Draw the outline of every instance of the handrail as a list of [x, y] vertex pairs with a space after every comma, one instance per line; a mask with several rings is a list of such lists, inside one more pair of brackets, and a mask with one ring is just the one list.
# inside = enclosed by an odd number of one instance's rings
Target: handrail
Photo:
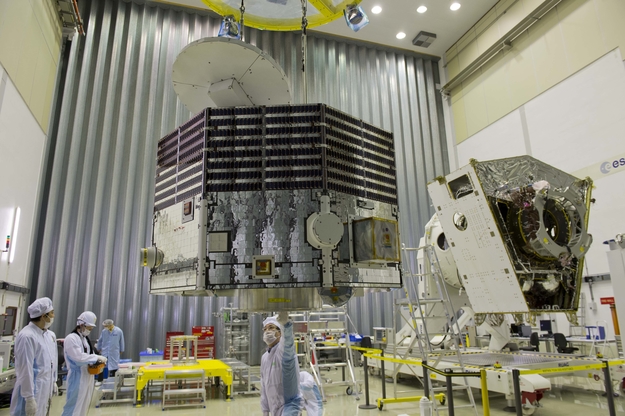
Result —
[[[385, 361], [394, 362], [402, 364], [415, 365], [422, 367], [429, 371], [446, 377], [448, 384], [448, 406], [453, 407], [453, 401], [451, 383], [451, 378], [456, 377], [479, 377], [481, 381], [482, 402], [483, 412], [484, 416], [490, 416], [490, 409], [488, 393], [487, 378], [486, 370], [482, 369], [472, 372], [456, 372], [451, 369], [447, 369], [443, 371], [431, 366], [424, 364], [422, 360], [414, 359], [409, 360], [403, 359], [398, 359], [381, 355], [383, 351], [379, 349], [368, 348], [350, 347], [362, 351], [366, 351], [363, 355], [365, 359], [370, 358]], [[368, 403], [368, 390], [367, 392], [367, 405]]]

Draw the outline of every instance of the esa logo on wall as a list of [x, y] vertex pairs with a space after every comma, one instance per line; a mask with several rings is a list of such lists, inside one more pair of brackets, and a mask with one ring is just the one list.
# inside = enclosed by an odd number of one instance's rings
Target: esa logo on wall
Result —
[[602, 174], [608, 174], [612, 172], [612, 171], [616, 169], [625, 167], [625, 158], [619, 158], [621, 159], [616, 159], [610, 162], [609, 161], [603, 162], [600, 166], [600, 170]]

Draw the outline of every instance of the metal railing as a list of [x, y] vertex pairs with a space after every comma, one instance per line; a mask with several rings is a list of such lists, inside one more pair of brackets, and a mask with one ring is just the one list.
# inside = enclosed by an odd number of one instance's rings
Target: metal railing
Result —
[[[362, 408], [371, 408], [376, 407], [363, 407], [366, 406], [373, 406], [369, 404], [368, 362], [367, 358], [380, 360], [382, 364], [383, 387], [385, 383], [384, 380], [385, 375], [383, 363], [386, 361], [408, 365], [415, 365], [423, 368], [424, 391], [426, 394], [429, 389], [427, 385], [429, 379], [428, 375], [428, 371], [445, 377], [447, 386], [447, 394], [446, 399], [448, 414], [451, 416], [455, 415], [454, 407], [452, 378], [457, 377], [479, 377], [481, 381], [482, 401], [483, 412], [484, 416], [490, 416], [490, 410], [486, 370], [482, 369], [478, 372], [456, 372], [451, 369], [441, 370], [431, 366], [421, 360], [415, 359], [400, 359], [384, 356], [381, 349], [353, 347], [350, 348], [365, 352], [363, 354], [365, 370], [365, 393], [366, 403]], [[431, 397], [432, 401], [439, 397]]]

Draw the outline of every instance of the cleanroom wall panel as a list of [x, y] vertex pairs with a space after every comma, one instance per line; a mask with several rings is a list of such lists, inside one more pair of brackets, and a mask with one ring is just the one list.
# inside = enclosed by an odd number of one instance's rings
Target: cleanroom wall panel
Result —
[[[606, 251], [608, 251], [608, 245], [601, 244], [607, 240], [614, 239], [616, 234], [625, 232], [625, 227], [622, 220], [622, 209], [625, 205], [625, 196], [623, 192], [616, 192], [615, 189], [622, 189], [622, 185], [625, 180], [625, 169], [618, 173], [598, 178], [592, 178], [595, 180], [593, 192], [593, 197], [597, 201], [592, 205], [590, 216], [589, 231], [593, 236], [594, 240], [593, 245], [586, 256], [588, 269], [590, 274], [607, 273], [610, 271], [606, 256]], [[609, 161], [613, 158], [609, 157], [601, 160]], [[623, 296], [624, 292], [618, 292], [617, 296]], [[621, 149], [621, 153], [625, 153], [625, 150]]]
[[511, 105], [511, 94], [509, 88], [501, 88], [502, 83], [504, 83], [507, 76], [506, 68], [506, 61], [500, 57], [494, 57], [497, 61], [490, 67], [486, 69], [486, 81], [483, 85], [487, 111], [487, 117], [489, 122], [497, 120], [507, 113]]
[[480, 53], [476, 42], [471, 41], [462, 47], [458, 54], [459, 63], [460, 69], [465, 67], [472, 62], [478, 57]]
[[37, 21], [31, 7], [28, 12], [21, 16], [24, 20], [19, 22], [25, 29], [22, 33], [19, 43], [20, 54], [15, 73], [10, 74], [16, 85], [27, 102], [30, 104], [31, 96], [33, 89], [33, 82], [39, 49], [39, 45], [45, 45], [44, 39], [41, 33], [38, 29]]
[[597, 0], [595, 3], [597, 13], [605, 47], [608, 51], [621, 45], [625, 45], [625, 30], [623, 30], [623, 16], [625, 16], [625, 2], [621, 1], [601, 0]]
[[[140, 4], [109, 0], [81, 2], [81, 13], [87, 25], [87, 35], [72, 42], [50, 183], [46, 220], [42, 230], [36, 294], [67, 300], [67, 308], [59, 309], [57, 333], [65, 333], [73, 327], [77, 315], [85, 309], [92, 309], [101, 319], [110, 318], [134, 336], [128, 339], [127, 349], [133, 358], [147, 346], [161, 348], [167, 330], [189, 330], [193, 324], [211, 325], [216, 323], [213, 314], [235, 298], [195, 298], [148, 295], [148, 276], [139, 263], [139, 249], [149, 242], [153, 205], [156, 144], [158, 139], [189, 119], [191, 115], [178, 100], [171, 81], [171, 68], [179, 51], [193, 40], [217, 34], [220, 21], [214, 18], [168, 9], [166, 5]], [[447, 173], [446, 137], [441, 118], [442, 99], [436, 91], [436, 63], [420, 56], [402, 51], [353, 44], [323, 35], [309, 33], [307, 70], [308, 102], [322, 102], [395, 133], [397, 171], [402, 175], [398, 191], [400, 216], [407, 216], [401, 230], [402, 240], [416, 243], [432, 211], [424, 189], [432, 177]], [[246, 28], [245, 39], [269, 54], [283, 67], [292, 88], [295, 103], [304, 102], [302, 79], [299, 33], [260, 31]], [[358, 330], [368, 334], [373, 326], [389, 326], [392, 321], [392, 298], [403, 294], [396, 292], [371, 294], [349, 301], [350, 314]]]
[[61, 48], [62, 38], [60, 31], [60, 24], [55, 1], [47, 0], [29, 0], [32, 6], [35, 18], [40, 31], [44, 38], [45, 45], [55, 64], [58, 65], [60, 57], [59, 52]]
[[497, 24], [495, 24], [496, 15], [493, 11], [490, 18], [485, 21], [479, 21], [484, 24], [476, 26], [477, 38], [476, 42], [479, 55], [483, 53], [495, 43], [501, 37], [501, 33]]
[[524, 108], [527, 115], [529, 136], [534, 157], [568, 172], [575, 172], [590, 163], [611, 157], [619, 147], [625, 149], [623, 138], [625, 114], [625, 93], [624, 68], [620, 53], [615, 50], [583, 69], [573, 76], [527, 103]]
[[459, 166], [464, 166], [468, 164], [471, 158], [481, 161], [505, 158], [516, 156], [528, 153], [523, 136], [523, 121], [519, 112], [515, 111], [500, 119], [475, 135], [471, 137], [471, 139], [458, 144], [456, 148]]
[[460, 69], [459, 60], [457, 56], [452, 59], [448, 63], [446, 67], [448, 77], [451, 78], [455, 77], [460, 71]]
[[5, 4], [3, 12], [0, 16], [0, 62], [8, 74], [15, 74], [18, 68], [21, 46], [20, 42], [15, 42], [16, 34], [20, 34], [25, 26], [21, 25], [21, 20], [27, 20], [32, 11], [29, 2], [15, 1], [4, 1]]
[[[465, 107], [463, 99], [464, 97], [464, 91], [460, 91], [456, 93], [452, 93], [452, 102], [451, 106], [453, 117], [455, 133], [455, 137], [468, 137], [466, 114]], [[453, 96], [460, 96], [456, 101], [457, 102], [453, 102]]]
[[507, 112], [518, 107], [532, 98], [538, 93], [537, 84], [537, 76], [535, 68], [536, 63], [532, 59], [531, 49], [527, 47], [530, 44], [527, 33], [523, 33], [519, 38], [512, 49], [506, 53], [506, 69], [507, 81], [502, 84], [507, 85], [510, 91], [510, 102], [511, 106], [507, 108]]
[[[5, 179], [0, 181], [0, 236], [2, 236], [2, 250], [4, 250], [6, 236], [11, 235], [10, 252], [0, 252], [0, 280], [6, 281], [12, 284], [28, 287], [29, 283], [28, 268], [29, 257], [32, 249], [33, 226], [36, 214], [36, 200], [46, 137], [18, 90], [0, 65], [0, 167]], [[20, 212], [16, 235], [13, 226], [18, 206]], [[9, 264], [10, 256], [14, 260]]]
[[[499, 115], [503, 116], [538, 95], [555, 85], [616, 47], [625, 47], [625, 26], [622, 22], [625, 4], [622, 0], [567, 0], [560, 3], [550, 11], [513, 42], [511, 50], [499, 53], [508, 63], [508, 79], [494, 82], [501, 90], [508, 88], [511, 92], [511, 103], [509, 107], [500, 109]], [[496, 6], [499, 19], [492, 24], [497, 27], [502, 37], [512, 21], [516, 24], [542, 3], [537, 0], [519, 0], [513, 6], [511, 1], [500, 1]], [[455, 141], [459, 143], [497, 120], [480, 118], [472, 121], [468, 118], [454, 120]], [[447, 73], [449, 81], [469, 64], [468, 60], [459, 60], [455, 52], [461, 43], [467, 50], [471, 45], [462, 39], [449, 49], [447, 56]], [[489, 77], [490, 66], [497, 65], [497, 59], [492, 59], [480, 69], [478, 78], [470, 84], [493, 82]], [[478, 32], [477, 42], [480, 51], [488, 47], [485, 41], [488, 37], [483, 36]], [[476, 105], [476, 100], [468, 102], [455, 102], [454, 107], [464, 106], [466, 114], [470, 111], [465, 107]], [[488, 13], [476, 24], [476, 28], [484, 25], [492, 18]], [[529, 74], [530, 62], [535, 77], [533, 86]], [[464, 82], [451, 93], [467, 88], [468, 83]], [[472, 113], [481, 114], [479, 109], [471, 109]], [[503, 10], [512, 5], [511, 9], [504, 14]], [[500, 39], [495, 38], [493, 44]]]
[[497, 21], [497, 25], [501, 34], [507, 33], [527, 15], [522, 1], [511, 0], [507, 3], [501, 1], [495, 6], [499, 14], [499, 18]]
[[[51, 94], [56, 76], [56, 65], [51, 55], [47, 51], [47, 45], [44, 43], [39, 43], [36, 55], [36, 63], [34, 68], [34, 74], [42, 74], [39, 76], [33, 76], [32, 83], [32, 89], [30, 103], [30, 108], [34, 115], [41, 123], [41, 125], [47, 126], [49, 121], [50, 107], [52, 100]], [[50, 81], [52, 76], [52, 84]]]
[[603, 55], [606, 51], [603, 40], [601, 29], [595, 7], [595, 1], [579, 0], [568, 0], [559, 5], [557, 10], [561, 25], [562, 34], [565, 39], [565, 47], [570, 73], [574, 73], [588, 64]]
[[460, 38], [456, 44], [457, 48], [457, 54], [460, 55], [467, 47], [468, 46], [472, 44], [476, 38], [475, 28], [471, 28]]
[[532, 59], [535, 63], [535, 70], [537, 75], [538, 89], [543, 91], [559, 82], [566, 77], [569, 72], [569, 66], [566, 57], [566, 51], [564, 47], [564, 39], [558, 23], [558, 15], [555, 13], [550, 13], [545, 16], [528, 30], [529, 41], [531, 45]]
[[544, 0], [523, 0], [523, 4], [525, 12], [525, 13], [524, 17], [537, 8]]
[[483, 84], [479, 82], [481, 74], [477, 73], [463, 83], [464, 89], [464, 94], [463, 101], [466, 114], [467, 132], [469, 136], [474, 134], [486, 125], [488, 119], [487, 114], [486, 99], [484, 93], [484, 88]]
[[16, 86], [44, 132], [47, 132], [52, 99], [52, 95], [48, 93], [55, 78], [49, 75], [56, 74], [61, 48], [61, 28], [53, 0], [25, 0], [15, 1], [3, 0], [0, 12], [0, 62]]

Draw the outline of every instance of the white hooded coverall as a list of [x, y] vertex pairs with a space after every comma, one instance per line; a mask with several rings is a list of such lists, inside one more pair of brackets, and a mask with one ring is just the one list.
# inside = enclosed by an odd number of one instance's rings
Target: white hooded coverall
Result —
[[304, 402], [304, 407], [308, 416], [323, 416], [323, 400], [319, 389], [312, 375], [305, 371], [300, 371], [300, 387]]
[[264, 414], [271, 414], [271, 416], [299, 416], [303, 400], [300, 393], [299, 376], [299, 365], [294, 346], [293, 323], [289, 320], [284, 326], [281, 337], [278, 343], [264, 353], [261, 359], [261, 407]]
[[46, 416], [50, 399], [53, 393], [53, 386], [56, 381], [58, 357], [56, 351], [56, 338], [53, 332], [39, 328], [32, 322], [20, 331], [16, 338], [14, 347], [15, 365], [17, 379], [12, 394], [10, 412], [10, 416], [21, 416], [26, 414], [26, 398], [35, 397], [37, 408], [36, 416]]
[[94, 376], [88, 373], [88, 364], [95, 364], [98, 359], [98, 355], [94, 354], [90, 342], [87, 337], [80, 335], [75, 330], [65, 338], [64, 345], [64, 352], [67, 368], [68, 366], [67, 387], [67, 400], [61, 416], [83, 416], [87, 415], [89, 406], [93, 395], [95, 381]]

